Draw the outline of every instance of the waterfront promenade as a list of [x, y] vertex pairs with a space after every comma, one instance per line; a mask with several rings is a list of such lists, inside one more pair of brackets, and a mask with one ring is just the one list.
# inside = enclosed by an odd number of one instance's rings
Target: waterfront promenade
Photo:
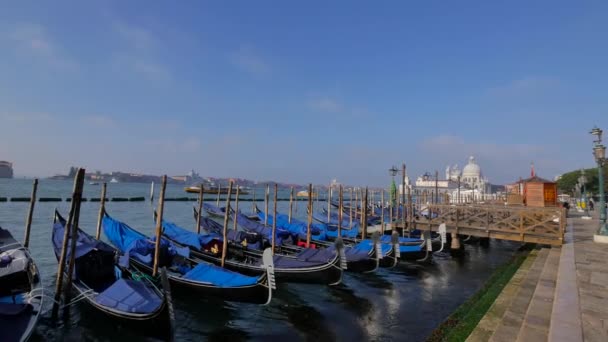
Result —
[[543, 247], [532, 252], [506, 286], [466, 341], [608, 341], [608, 244], [598, 244], [593, 242], [593, 237], [598, 225], [598, 211], [592, 212], [594, 220], [584, 220], [581, 213], [571, 210], [565, 237], [565, 244], [561, 247]]

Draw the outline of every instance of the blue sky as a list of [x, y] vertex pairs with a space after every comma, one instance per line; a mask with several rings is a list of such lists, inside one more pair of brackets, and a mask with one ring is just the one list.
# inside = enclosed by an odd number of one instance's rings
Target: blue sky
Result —
[[70, 165], [80, 165], [92, 170], [182, 174], [193, 168], [204, 175], [242, 177], [304, 183], [327, 183], [332, 177], [349, 184], [385, 185], [390, 165], [406, 162], [411, 177], [437, 169], [442, 172], [447, 164], [465, 164], [469, 155], [475, 155], [489, 181], [501, 184], [527, 175], [533, 160], [539, 175], [549, 178], [571, 169], [592, 165], [590, 128], [596, 124], [608, 131], [608, 87], [607, 1], [381, 1], [166, 1], [70, 1], [42, 2], [19, 1], [3, 4], [0, 19], [0, 159], [14, 160], [17, 175], [44, 176], [66, 172]]

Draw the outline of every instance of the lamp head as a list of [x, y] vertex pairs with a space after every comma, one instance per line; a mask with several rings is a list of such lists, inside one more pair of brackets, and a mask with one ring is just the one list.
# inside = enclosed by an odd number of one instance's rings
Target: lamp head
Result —
[[597, 163], [603, 163], [605, 160], [606, 147], [605, 146], [597, 143], [593, 150], [594, 157]]
[[593, 126], [595, 127], [590, 131], [590, 134], [596, 136], [597, 138], [593, 141], [597, 144], [600, 144], [602, 140], [602, 135], [603, 131], [599, 128], [597, 126]]

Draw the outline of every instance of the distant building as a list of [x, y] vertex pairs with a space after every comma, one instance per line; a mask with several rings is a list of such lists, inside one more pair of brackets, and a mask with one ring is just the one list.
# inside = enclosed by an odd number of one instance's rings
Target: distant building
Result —
[[13, 178], [13, 165], [11, 162], [5, 161], [0, 161], [0, 178]]

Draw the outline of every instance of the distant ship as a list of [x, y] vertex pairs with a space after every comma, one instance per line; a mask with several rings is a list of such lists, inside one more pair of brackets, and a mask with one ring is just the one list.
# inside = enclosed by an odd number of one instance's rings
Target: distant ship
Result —
[[11, 163], [7, 161], [0, 161], [0, 178], [13, 178], [13, 172], [12, 163]]

